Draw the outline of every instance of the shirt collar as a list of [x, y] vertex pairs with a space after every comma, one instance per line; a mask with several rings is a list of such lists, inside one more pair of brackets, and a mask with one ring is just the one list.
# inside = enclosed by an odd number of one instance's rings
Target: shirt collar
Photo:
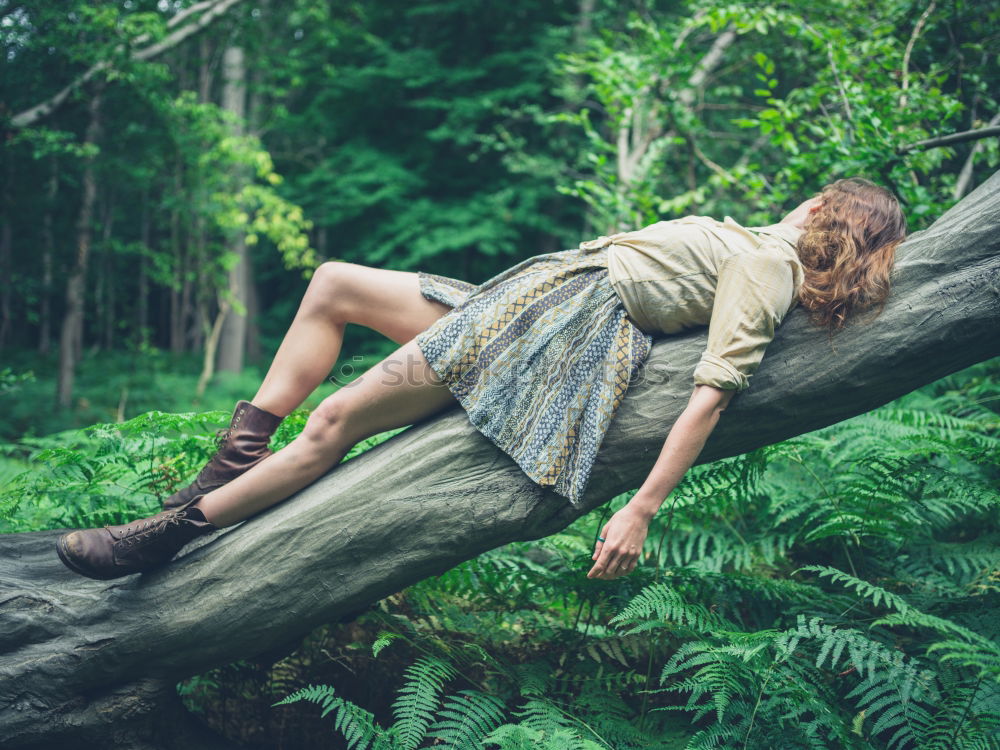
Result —
[[747, 227], [748, 230], [759, 234], [763, 234], [779, 238], [783, 240], [794, 247], [803, 233], [803, 229], [787, 223], [778, 223], [760, 227]]

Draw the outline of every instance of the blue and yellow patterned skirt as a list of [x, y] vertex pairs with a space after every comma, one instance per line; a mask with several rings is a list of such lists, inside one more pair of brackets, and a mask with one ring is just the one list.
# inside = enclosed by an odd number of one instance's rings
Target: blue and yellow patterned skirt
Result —
[[532, 480], [578, 504], [583, 496], [598, 449], [628, 387], [648, 355], [653, 340], [628, 318], [621, 301], [608, 279], [607, 249], [559, 251], [530, 258], [478, 285], [419, 271], [421, 294], [454, 308], [417, 336], [415, 341], [432, 367], [466, 411], [472, 424], [514, 460]]

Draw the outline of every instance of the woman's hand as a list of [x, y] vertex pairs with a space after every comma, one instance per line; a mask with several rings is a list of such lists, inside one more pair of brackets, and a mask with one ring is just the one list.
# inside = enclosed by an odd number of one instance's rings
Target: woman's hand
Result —
[[633, 506], [627, 505], [612, 515], [599, 534], [607, 541], [598, 541], [592, 558], [597, 561], [586, 577], [611, 580], [629, 573], [635, 568], [647, 534], [649, 522], [649, 516]]
[[687, 406], [672, 426], [659, 456], [646, 480], [626, 506], [614, 514], [599, 534], [607, 541], [598, 541], [593, 557], [596, 563], [588, 574], [588, 578], [613, 579], [629, 573], [634, 569], [647, 534], [649, 522], [696, 459], [734, 392], [712, 386], [699, 384], [695, 386]]

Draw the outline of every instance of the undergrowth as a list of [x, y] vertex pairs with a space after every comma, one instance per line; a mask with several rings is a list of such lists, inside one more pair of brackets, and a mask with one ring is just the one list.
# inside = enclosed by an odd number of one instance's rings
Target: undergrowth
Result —
[[[400, 679], [391, 711], [379, 718], [326, 684], [302, 687], [276, 703], [315, 702], [350, 749], [406, 750], [420, 747], [579, 750], [649, 748], [819, 748], [951, 750], [1000, 747], [1000, 416], [1000, 362], [992, 361], [946, 379], [882, 408], [812, 434], [693, 469], [654, 520], [638, 570], [613, 582], [585, 579], [594, 537], [609, 512], [629, 498], [625, 495], [547, 539], [498, 548], [384, 601], [375, 614], [384, 632], [372, 643], [372, 659], [403, 641], [416, 657]], [[676, 732], [680, 716], [689, 729], [682, 738]]]
[[[310, 685], [309, 672], [287, 669], [271, 688], [276, 705], [315, 702], [345, 746], [353, 749], [478, 748], [586, 749], [683, 748], [952, 750], [1000, 747], [1000, 360], [993, 360], [939, 381], [871, 413], [742, 456], [694, 468], [653, 521], [638, 569], [615, 582], [586, 579], [596, 532], [628, 493], [543, 540], [505, 545], [387, 598], [359, 619], [373, 634], [365, 668], [396, 653], [409, 659], [388, 709], [371, 710], [345, 697], [342, 685]], [[229, 418], [225, 412], [170, 414], [152, 412], [133, 419], [3, 446], [5, 455], [32, 462], [33, 469], [8, 475], [0, 495], [0, 524], [7, 531], [120, 522], [156, 508], [159, 499], [191, 476], [214, 449], [213, 431]], [[210, 700], [215, 680], [211, 672], [181, 685], [182, 693]], [[303, 410], [285, 421], [274, 441], [278, 448], [296, 435], [308, 415]], [[353, 455], [388, 437], [388, 433], [355, 448]]]

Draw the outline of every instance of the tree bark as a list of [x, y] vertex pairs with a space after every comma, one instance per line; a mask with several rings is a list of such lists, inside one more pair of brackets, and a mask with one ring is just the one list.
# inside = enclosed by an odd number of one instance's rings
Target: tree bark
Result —
[[2, 185], [0, 185], [0, 350], [5, 348], [12, 325], [12, 309], [11, 300], [13, 288], [12, 271], [13, 219], [12, 214], [11, 187], [13, 178], [10, 155], [2, 162]]
[[[110, 582], [89, 581], [65, 570], [54, 553], [56, 531], [0, 536], [0, 724], [8, 748], [49, 747], [100, 736], [102, 748], [127, 747], [105, 733], [115, 720], [132, 727], [160, 721], [156, 700], [142, 706], [112, 698], [149, 685], [162, 684], [270, 649], [497, 546], [550, 535], [616, 494], [639, 485], [655, 461], [669, 428], [684, 408], [692, 387], [691, 374], [707, 342], [704, 329], [658, 340], [640, 377], [630, 388], [601, 449], [587, 492], [579, 508], [530, 481], [507, 456], [480, 435], [458, 407], [414, 427], [339, 467], [297, 495], [249, 521], [206, 540], [161, 571]], [[830, 339], [797, 307], [782, 325], [750, 389], [733, 400], [699, 458], [699, 463], [734, 455], [860, 414], [957, 370], [1000, 354], [1000, 177], [997, 173], [927, 230], [913, 235], [899, 249], [894, 291], [882, 315], [873, 322], [853, 324]], [[173, 747], [169, 725], [151, 747]]]
[[[96, 178], [94, 166], [94, 156], [89, 156], [86, 161], [82, 178], [82, 197], [76, 227], [76, 261], [67, 281], [64, 316], [60, 336], [60, 357], [57, 386], [57, 401], [60, 407], [69, 407], [72, 401], [75, 373], [82, 342], [86, 277], [92, 241], [92, 221], [96, 192]], [[101, 126], [100, 117], [101, 96], [96, 94], [89, 102], [89, 121], [85, 137], [85, 145], [95, 146], [98, 140]]]
[[140, 242], [142, 247], [139, 259], [136, 308], [136, 333], [135, 342], [142, 351], [149, 342], [149, 284], [148, 259], [152, 253], [152, 223], [150, 209], [150, 194], [148, 188], [143, 193]]
[[[247, 313], [248, 291], [251, 280], [249, 270], [247, 246], [243, 232], [239, 232], [231, 239], [228, 250], [236, 257], [236, 262], [229, 272], [229, 308], [224, 320], [219, 345], [217, 367], [218, 371], [240, 372], [244, 366], [247, 336]], [[242, 134], [246, 110], [246, 72], [244, 52], [240, 47], [233, 46], [226, 49], [223, 56], [223, 108], [236, 116], [237, 134]]]
[[55, 157], [51, 157], [49, 178], [47, 184], [41, 232], [42, 270], [42, 286], [40, 299], [38, 352], [47, 356], [51, 345], [51, 304], [55, 245], [54, 224], [59, 177], [58, 162]]
[[942, 136], [926, 139], [902, 146], [898, 148], [898, 153], [905, 153], [916, 150], [925, 150], [938, 147], [955, 145], [970, 141], [993, 137], [1000, 137], [1000, 126], [990, 126], [982, 128], [954, 133]]
[[218, 347], [223, 325], [229, 311], [229, 302], [219, 294], [218, 309], [214, 321], [205, 334], [205, 339], [202, 368], [196, 387], [196, 398], [200, 401], [215, 372], [215, 365]]
[[[173, 277], [170, 289], [170, 312], [169, 335], [170, 349], [173, 354], [178, 354], [184, 351], [184, 311], [181, 296], [187, 273], [188, 255], [182, 247], [180, 206], [175, 203], [171, 210], [169, 229], [170, 245], [173, 264]], [[183, 194], [182, 161], [178, 155], [174, 164], [174, 190], [177, 195]]]
[[[954, 200], [959, 201], [965, 194], [972, 182], [974, 163], [978, 154], [983, 150], [983, 140], [977, 140], [973, 146], [961, 169], [957, 178], [953, 194]], [[1000, 113], [998, 113], [988, 122], [988, 127], [1000, 125]]]

